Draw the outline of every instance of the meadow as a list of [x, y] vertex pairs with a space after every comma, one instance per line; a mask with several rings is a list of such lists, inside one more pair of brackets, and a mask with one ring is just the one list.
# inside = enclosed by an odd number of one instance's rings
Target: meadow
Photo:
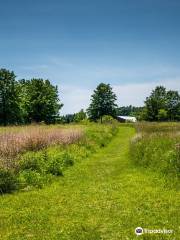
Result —
[[15, 127], [0, 128], [0, 193], [6, 193], [15, 190], [25, 190], [34, 187], [42, 187], [46, 184], [53, 181], [55, 176], [63, 176], [63, 173], [67, 167], [74, 165], [74, 163], [86, 158], [91, 154], [95, 152], [100, 148], [105, 146], [116, 132], [116, 125], [111, 125], [105, 126], [103, 125], [90, 124], [86, 125], [74, 125], [68, 126], [64, 125], [43, 125]]
[[131, 143], [130, 151], [132, 160], [135, 164], [144, 168], [148, 168], [152, 170], [158, 172], [167, 179], [167, 184], [172, 184], [178, 185], [180, 181], [180, 124], [172, 122], [168, 123], [137, 123], [135, 126], [137, 134], [132, 138]]
[[[117, 240], [156, 239], [160, 240], [169, 239], [180, 239], [180, 221], [179, 217], [180, 209], [179, 170], [179, 123], [165, 123], [107, 124], [90, 123], [78, 125], [63, 125], [16, 127], [0, 128], [1, 139], [5, 139], [2, 147], [8, 143], [9, 148], [1, 147], [1, 187], [5, 186], [2, 180], [6, 179], [14, 184], [14, 188], [8, 188], [1, 190], [0, 203], [0, 239], [7, 240], [24, 240], [28, 239], [39, 240], [43, 239], [68, 240]], [[140, 227], [148, 229], [171, 229], [173, 234], [144, 234], [136, 237], [135, 228]], [[4, 148], [8, 152], [9, 156], [5, 158]], [[2, 177], [4, 173], [8, 173], [7, 178]], [[9, 144], [10, 140], [15, 144]]]

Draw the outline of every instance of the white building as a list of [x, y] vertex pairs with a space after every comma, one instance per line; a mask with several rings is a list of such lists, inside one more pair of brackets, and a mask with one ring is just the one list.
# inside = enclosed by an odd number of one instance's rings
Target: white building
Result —
[[136, 117], [126, 116], [117, 116], [117, 119], [121, 122], [137, 122], [137, 121]]

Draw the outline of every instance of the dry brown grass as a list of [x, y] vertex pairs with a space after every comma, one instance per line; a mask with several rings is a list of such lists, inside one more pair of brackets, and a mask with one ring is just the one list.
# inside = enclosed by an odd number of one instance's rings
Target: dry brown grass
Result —
[[4, 161], [9, 165], [13, 162], [15, 162], [11, 160], [16, 157], [18, 154], [23, 153], [27, 151], [37, 151], [49, 147], [47, 146], [56, 145], [70, 144], [76, 142], [83, 137], [83, 133], [82, 129], [75, 128], [75, 129], [70, 128], [66, 129], [55, 127], [29, 126], [30, 127], [12, 128], [7, 128], [7, 130], [3, 130], [0, 135], [0, 155], [1, 165], [3, 165]]

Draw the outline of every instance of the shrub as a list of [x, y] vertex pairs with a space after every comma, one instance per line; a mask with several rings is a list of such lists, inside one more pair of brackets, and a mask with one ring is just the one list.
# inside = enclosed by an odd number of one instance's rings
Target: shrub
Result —
[[41, 172], [43, 172], [43, 170], [45, 167], [45, 161], [43, 152], [42, 151], [40, 152], [28, 152], [22, 155], [21, 159], [19, 163], [19, 168], [22, 170], [29, 170], [36, 171], [40, 173]]
[[111, 116], [109, 115], [104, 115], [102, 118], [102, 122], [105, 123], [114, 123], [112, 122], [116, 120]]
[[54, 158], [56, 159], [52, 159], [48, 165], [47, 168], [47, 173], [49, 173], [56, 176], [61, 176], [63, 175], [62, 168], [62, 162], [58, 159]]
[[53, 174], [51, 175], [62, 176], [63, 174], [63, 170], [67, 168], [68, 166], [72, 166], [74, 163], [73, 159], [66, 151], [62, 152], [58, 151], [56, 147], [55, 149], [50, 149], [52, 150], [48, 152], [48, 161], [46, 169], [47, 172]]
[[19, 183], [19, 187], [22, 188], [24, 188], [28, 186], [34, 186], [32, 187], [42, 188], [45, 183], [49, 182], [50, 178], [47, 177], [47, 175], [43, 175], [36, 171], [29, 170], [25, 170], [21, 172], [20, 171], [18, 179]]
[[10, 170], [2, 169], [1, 167], [0, 172], [0, 194], [4, 193], [8, 193], [16, 189], [17, 185], [17, 180], [15, 174]]
[[71, 155], [66, 152], [64, 152], [62, 156], [62, 162], [63, 168], [67, 168], [66, 167], [74, 165], [74, 162], [72, 156], [69, 156]]

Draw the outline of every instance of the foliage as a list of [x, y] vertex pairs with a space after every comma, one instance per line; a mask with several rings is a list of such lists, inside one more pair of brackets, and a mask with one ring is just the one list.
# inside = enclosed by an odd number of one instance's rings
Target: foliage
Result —
[[68, 167], [73, 165], [74, 163], [74, 156], [71, 156], [66, 149], [61, 149], [61, 152], [59, 148], [53, 147], [49, 149], [48, 150], [46, 153], [46, 163], [45, 170], [47, 173], [51, 173], [52, 175], [61, 176], [63, 175], [63, 171]]
[[109, 115], [104, 115], [102, 118], [102, 123], [107, 124], [116, 124], [117, 122], [118, 121], [111, 116]]
[[52, 181], [52, 177], [46, 174], [41, 174], [35, 170], [26, 169], [19, 172], [18, 179], [19, 188], [25, 190], [31, 189], [31, 187], [40, 188], [41, 188], [46, 184]]
[[147, 168], [147, 167], [162, 173], [164, 176], [168, 175], [172, 182], [180, 178], [180, 149], [179, 144], [180, 138], [178, 132], [180, 129], [180, 124], [171, 124], [173, 123], [162, 124], [158, 123], [154, 124], [150, 124], [143, 123], [142, 126], [138, 123], [137, 128], [138, 134], [132, 139], [131, 144], [131, 155], [133, 162], [137, 165]]
[[103, 83], [99, 84], [91, 97], [91, 103], [87, 111], [88, 115], [91, 120], [96, 121], [100, 118], [102, 123], [102, 119], [103, 115], [117, 116], [116, 115], [116, 108], [117, 106], [115, 102], [117, 98], [115, 94], [113, 93], [112, 88], [109, 84], [106, 84]]
[[36, 171], [40, 173], [44, 171], [46, 162], [45, 163], [46, 158], [45, 160], [42, 150], [41, 152], [35, 152], [31, 151], [33, 152], [28, 152], [22, 155], [20, 160], [19, 162], [19, 166], [18, 166], [20, 170], [27, 170]]
[[159, 121], [163, 121], [167, 120], [168, 115], [166, 110], [164, 109], [159, 109], [158, 112], [158, 116], [157, 117]]
[[119, 107], [116, 109], [116, 115], [119, 116], [119, 115], [124, 116], [134, 116], [138, 118], [139, 118], [139, 116], [141, 113], [143, 109], [143, 107], [137, 107], [130, 105], [129, 106], [125, 106]]
[[14, 73], [15, 72], [11, 72], [5, 69], [0, 69], [0, 124], [2, 124], [5, 126], [9, 124], [17, 124], [21, 122], [21, 117], [20, 107], [19, 88], [18, 83], [15, 79], [16, 77]]
[[172, 121], [177, 120], [179, 121], [180, 119], [180, 96], [178, 92], [179, 91], [175, 91], [169, 90], [171, 91], [167, 91], [167, 102], [166, 107], [168, 118], [168, 119]]
[[68, 124], [74, 122], [74, 120], [75, 114], [67, 114], [65, 115], [60, 117], [59, 122], [59, 123]]
[[51, 123], [55, 122], [55, 119], [58, 114], [59, 111], [62, 106], [63, 105], [59, 103], [58, 95], [58, 91], [57, 86], [53, 86], [50, 82], [49, 80], [37, 79], [33, 79], [29, 80], [22, 80], [20, 81], [22, 94], [23, 109], [25, 113], [27, 121], [30, 122], [34, 121], [36, 122], [40, 122], [44, 121], [46, 123]]
[[13, 171], [11, 170], [0, 168], [0, 194], [4, 193], [8, 193], [16, 189], [17, 185], [17, 180], [15, 175]]
[[77, 113], [71, 114], [67, 114], [63, 116], [60, 117], [58, 122], [61, 123], [65, 124], [74, 123], [79, 123], [87, 120], [87, 116], [83, 109], [82, 109]]
[[180, 96], [178, 92], [170, 90], [171, 91], [166, 91], [166, 88], [162, 86], [157, 86], [152, 92], [150, 96], [146, 98], [145, 105], [145, 110], [143, 116], [144, 120], [152, 121], [165, 120], [169, 120], [173, 121], [176, 120], [180, 120]]
[[77, 123], [82, 121], [86, 119], [87, 118], [86, 114], [82, 108], [80, 111], [81, 112], [76, 113], [74, 117], [74, 122], [76, 122]]
[[61, 176], [63, 175], [62, 168], [62, 162], [58, 160], [60, 159], [56, 158], [58, 159], [54, 158], [56, 159], [51, 160], [48, 166], [47, 171], [49, 173], [56, 176]]
[[112, 123], [114, 119], [112, 116], [108, 115], [104, 115], [102, 118], [102, 122], [105, 123]]
[[[39, 187], [43, 187], [47, 182], [51, 182], [51, 176], [63, 176], [64, 171], [75, 163], [86, 158], [101, 148], [106, 146], [108, 143], [117, 132], [117, 127], [114, 121], [112, 123], [107, 125], [103, 124], [95, 124], [91, 123], [81, 126], [81, 130], [79, 125], [73, 125], [73, 131], [71, 126], [60, 128], [58, 126], [48, 127], [41, 126], [27, 127], [25, 129], [21, 127], [14, 128], [14, 133], [11, 138], [9, 136], [7, 132], [5, 140], [9, 141], [13, 139], [12, 143], [8, 142], [0, 147], [1, 163], [4, 170], [6, 166], [9, 166], [13, 173], [13, 176], [18, 179], [18, 184], [19, 188], [28, 188], [28, 186]], [[9, 145], [8, 152], [3, 146]], [[1, 136], [4, 133], [0, 133], [1, 141], [3, 139]], [[8, 159], [6, 158], [8, 153]]]
[[58, 90], [57, 86], [52, 85], [49, 80], [37, 79], [26, 80], [22, 80], [16, 81], [15, 73], [5, 69], [0, 69], [0, 124], [6, 125], [27, 123], [34, 122], [39, 122], [43, 121], [46, 123], [54, 123], [57, 116], [62, 105], [59, 101], [58, 94]]

